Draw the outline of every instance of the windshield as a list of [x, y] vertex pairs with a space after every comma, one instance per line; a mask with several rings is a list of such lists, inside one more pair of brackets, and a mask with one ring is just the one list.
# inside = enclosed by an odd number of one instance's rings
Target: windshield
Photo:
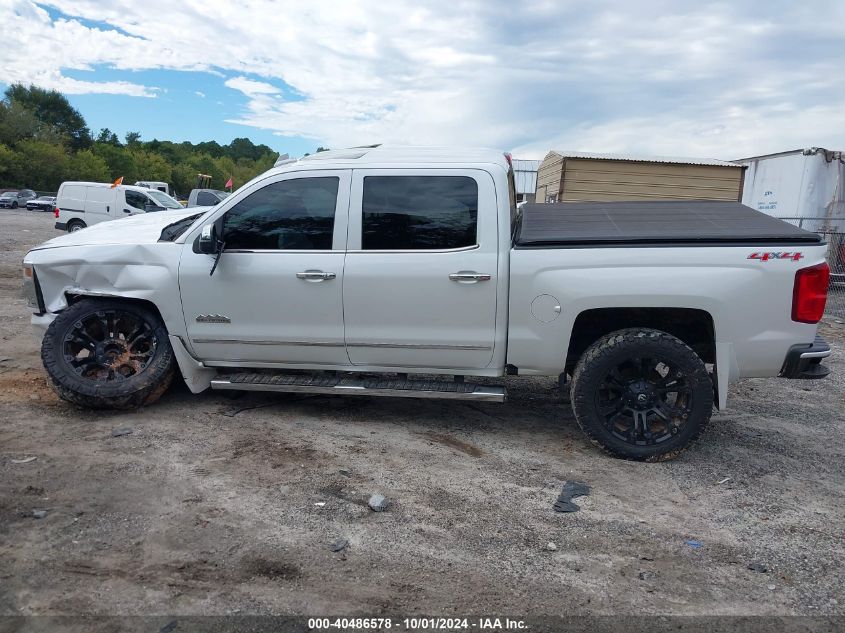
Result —
[[10, 198], [17, 197], [17, 192], [7, 192], [0, 195], [0, 197], [5, 198]]
[[178, 203], [175, 199], [160, 191], [156, 190], [148, 190], [146, 193], [160, 206], [171, 209], [183, 209], [182, 205]]

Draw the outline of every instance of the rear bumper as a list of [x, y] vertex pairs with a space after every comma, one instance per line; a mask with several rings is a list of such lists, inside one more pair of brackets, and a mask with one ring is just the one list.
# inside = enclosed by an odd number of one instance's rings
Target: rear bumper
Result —
[[55, 225], [55, 229], [63, 231], [67, 231], [67, 223], [61, 222], [56, 222]]
[[793, 345], [789, 350], [779, 377], [794, 379], [819, 379], [824, 378], [831, 372], [827, 367], [821, 364], [821, 360], [831, 355], [831, 349], [821, 336], [817, 334], [815, 340], [812, 344], [803, 344]]

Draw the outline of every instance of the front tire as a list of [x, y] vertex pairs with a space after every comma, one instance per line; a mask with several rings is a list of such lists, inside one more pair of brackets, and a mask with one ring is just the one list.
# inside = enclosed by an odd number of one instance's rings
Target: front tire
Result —
[[18, 204], [16, 201], [14, 203], [13, 201], [11, 208], [13, 209], [17, 209], [19, 205]]
[[577, 363], [572, 379], [572, 405], [578, 424], [592, 440], [613, 456], [631, 460], [657, 462], [675, 458], [699, 436], [709, 422], [713, 404], [713, 386], [704, 363], [694, 351], [679, 339], [659, 330], [636, 328], [616, 331], [603, 337], [590, 346]]
[[41, 357], [55, 391], [64, 400], [90, 409], [131, 409], [150, 404], [160, 398], [171, 383], [174, 372], [173, 353], [164, 324], [154, 311], [141, 304], [132, 301], [83, 299], [60, 313], [50, 325], [42, 342]]

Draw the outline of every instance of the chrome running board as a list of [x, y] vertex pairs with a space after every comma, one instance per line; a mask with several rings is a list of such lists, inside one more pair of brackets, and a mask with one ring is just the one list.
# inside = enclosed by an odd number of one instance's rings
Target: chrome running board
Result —
[[306, 393], [345, 395], [450, 399], [495, 402], [504, 402], [506, 398], [505, 387], [482, 385], [465, 382], [344, 377], [331, 375], [309, 375], [262, 373], [234, 373], [219, 376], [211, 381], [211, 388], [215, 390], [231, 390]]

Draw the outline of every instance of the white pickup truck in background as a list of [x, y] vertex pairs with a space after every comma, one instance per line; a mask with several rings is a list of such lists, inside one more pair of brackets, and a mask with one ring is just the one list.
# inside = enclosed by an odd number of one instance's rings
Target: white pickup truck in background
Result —
[[509, 156], [489, 150], [375, 147], [323, 152], [267, 171], [209, 210], [161, 212], [108, 223], [48, 241], [29, 252], [24, 259], [24, 287], [34, 312], [32, 322], [43, 333], [42, 360], [56, 390], [66, 400], [93, 408], [129, 408], [151, 403], [165, 391], [177, 368], [193, 393], [207, 389], [285, 391], [502, 401], [506, 394], [489, 377], [555, 375], [570, 392], [576, 419], [589, 436], [613, 455], [641, 461], [673, 458], [705, 429], [714, 404], [724, 408], [730, 383], [745, 377], [820, 378], [828, 373], [820, 362], [831, 350], [815, 333], [826, 301], [828, 270], [820, 237], [734, 203], [659, 202], [526, 205], [517, 213]]
[[212, 189], [204, 189], [200, 188], [191, 190], [187, 202], [186, 207], [209, 206], [214, 206], [230, 195], [230, 192]]

